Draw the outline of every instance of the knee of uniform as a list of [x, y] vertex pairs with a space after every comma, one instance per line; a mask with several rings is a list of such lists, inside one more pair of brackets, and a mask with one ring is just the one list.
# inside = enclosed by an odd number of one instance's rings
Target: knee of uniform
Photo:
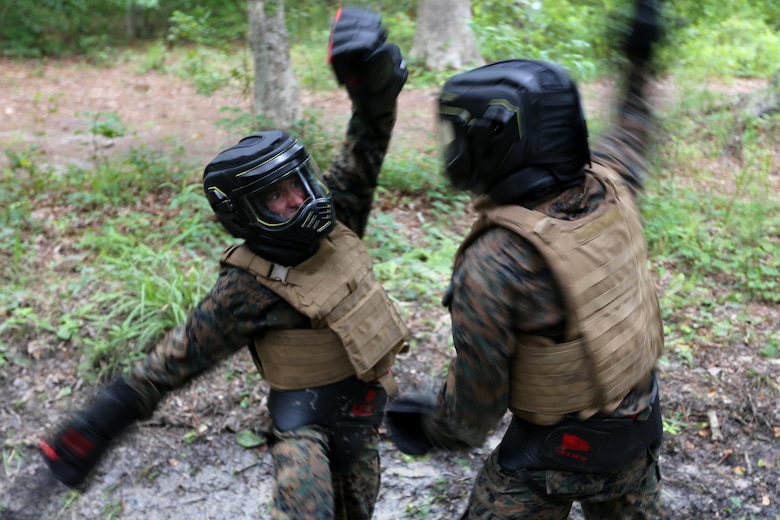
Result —
[[276, 468], [291, 467], [302, 467], [314, 473], [326, 470], [329, 474], [328, 439], [327, 429], [317, 426], [309, 425], [292, 430], [282, 432], [278, 430], [273, 430], [273, 438], [270, 444], [270, 451]]

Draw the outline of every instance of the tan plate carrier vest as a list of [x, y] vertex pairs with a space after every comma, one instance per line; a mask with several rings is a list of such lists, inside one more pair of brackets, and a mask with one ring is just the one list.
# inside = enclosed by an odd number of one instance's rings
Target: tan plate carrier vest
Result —
[[365, 381], [379, 380], [391, 396], [398, 392], [397, 385], [389, 371], [397, 354], [405, 345], [407, 330], [392, 303], [374, 274], [370, 256], [360, 238], [342, 224], [337, 223], [333, 231], [322, 241], [316, 254], [295, 267], [284, 267], [259, 257], [244, 245], [233, 245], [222, 254], [221, 262], [241, 268], [254, 275], [259, 282], [273, 291], [311, 320], [312, 329], [272, 329], [256, 339], [253, 345], [257, 367], [274, 390], [295, 390], [332, 384], [354, 375]]
[[558, 220], [520, 206], [495, 206], [483, 199], [475, 207], [482, 214], [456, 256], [488, 228], [498, 225], [513, 231], [531, 243], [548, 263], [563, 293], [568, 325], [564, 343], [556, 343], [547, 337], [524, 335], [520, 337], [510, 370], [510, 410], [521, 418], [539, 425], [555, 425], [566, 414], [576, 413], [584, 420], [600, 412], [607, 414], [615, 410], [633, 387], [647, 381], [663, 349], [663, 330], [655, 286], [649, 274], [640, 214], [631, 194], [621, 179], [601, 165], [593, 163], [592, 173], [606, 186], [606, 202], [592, 215], [573, 221]]

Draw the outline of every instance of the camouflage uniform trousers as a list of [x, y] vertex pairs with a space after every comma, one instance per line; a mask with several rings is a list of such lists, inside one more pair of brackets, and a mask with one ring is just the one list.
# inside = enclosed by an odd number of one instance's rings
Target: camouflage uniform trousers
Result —
[[667, 517], [661, 501], [660, 482], [661, 478], [657, 460], [660, 445], [649, 448], [641, 453], [615, 473], [580, 473], [552, 470], [535, 470], [526, 472], [530, 477], [551, 495], [554, 504], [541, 497], [525, 483], [527, 478], [505, 470], [498, 464], [498, 448], [493, 452], [477, 475], [467, 508], [460, 520], [513, 520], [524, 519], [545, 520], [563, 520], [567, 518], [573, 502], [578, 500], [587, 519], [663, 519]]
[[288, 432], [274, 431], [275, 439], [270, 448], [274, 469], [275, 480], [273, 490], [272, 518], [276, 520], [300, 520], [304, 519], [329, 520], [368, 520], [372, 517], [379, 490], [380, 482], [379, 433], [374, 429], [357, 463], [347, 473], [335, 475], [331, 474], [329, 457], [328, 434], [326, 429], [318, 426], [304, 426]]

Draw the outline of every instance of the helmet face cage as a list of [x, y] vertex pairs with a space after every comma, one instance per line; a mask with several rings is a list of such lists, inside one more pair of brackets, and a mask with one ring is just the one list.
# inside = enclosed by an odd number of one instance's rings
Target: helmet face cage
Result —
[[[525, 150], [528, 140], [522, 140], [521, 108], [510, 103], [505, 99], [499, 97], [490, 99], [477, 99], [478, 105], [467, 103], [460, 107], [441, 104], [438, 129], [440, 150], [446, 174], [454, 187], [463, 190], [469, 190], [478, 194], [484, 193], [504, 171], [503, 167], [511, 151]], [[471, 110], [477, 111], [478, 116], [472, 116]]]
[[473, 176], [474, 170], [470, 160], [470, 147], [468, 141], [468, 126], [472, 119], [471, 115], [468, 111], [452, 107], [442, 106], [437, 128], [439, 152], [444, 168], [445, 173], [449, 178], [454, 187], [458, 189], [470, 189], [474, 182]]
[[267, 233], [274, 233], [297, 228], [320, 232], [329, 226], [331, 206], [329, 191], [315, 162], [309, 157], [302, 163], [269, 184], [260, 187], [241, 196], [238, 200], [238, 205], [245, 214], [248, 226], [260, 228]]

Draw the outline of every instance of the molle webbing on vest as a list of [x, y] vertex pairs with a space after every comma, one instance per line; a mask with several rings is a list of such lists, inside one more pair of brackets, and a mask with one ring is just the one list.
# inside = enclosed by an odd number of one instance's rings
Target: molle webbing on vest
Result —
[[323, 329], [299, 330], [269, 330], [255, 347], [257, 355], [262, 348], [261, 362], [259, 368], [271, 387], [277, 390], [295, 390], [303, 388], [322, 386], [339, 381], [356, 374], [342, 343], [336, 334], [328, 328]]
[[[286, 270], [275, 269], [272, 263], [258, 257], [244, 246], [229, 248], [223, 256], [222, 261], [242, 268], [255, 275], [258, 281], [275, 292], [312, 321], [312, 330], [271, 330], [256, 340], [255, 349], [260, 369], [272, 388], [279, 390], [291, 390], [330, 384], [354, 375], [365, 381], [380, 379], [391, 394], [397, 388], [387, 375], [406, 338], [407, 330], [373, 272], [370, 257], [360, 239], [343, 225], [337, 224], [334, 230], [323, 240], [317, 253], [305, 262]], [[284, 272], [283, 279], [273, 279], [270, 274]]]
[[611, 178], [609, 172], [594, 163], [594, 174], [607, 188], [605, 204], [592, 215], [573, 221], [558, 220], [520, 206], [497, 206], [482, 209], [482, 217], [467, 240], [468, 244], [491, 226], [499, 225], [515, 232], [530, 242], [546, 260], [561, 288], [566, 306], [568, 327], [565, 342], [556, 344], [550, 338], [531, 336], [520, 337], [511, 369], [510, 409], [518, 416], [536, 424], [555, 424], [566, 414], [577, 413], [583, 420], [598, 413], [609, 413], [615, 410], [623, 399], [654, 367], [663, 346], [663, 332], [654, 284], [646, 267], [646, 255], [639, 212], [621, 180]]

